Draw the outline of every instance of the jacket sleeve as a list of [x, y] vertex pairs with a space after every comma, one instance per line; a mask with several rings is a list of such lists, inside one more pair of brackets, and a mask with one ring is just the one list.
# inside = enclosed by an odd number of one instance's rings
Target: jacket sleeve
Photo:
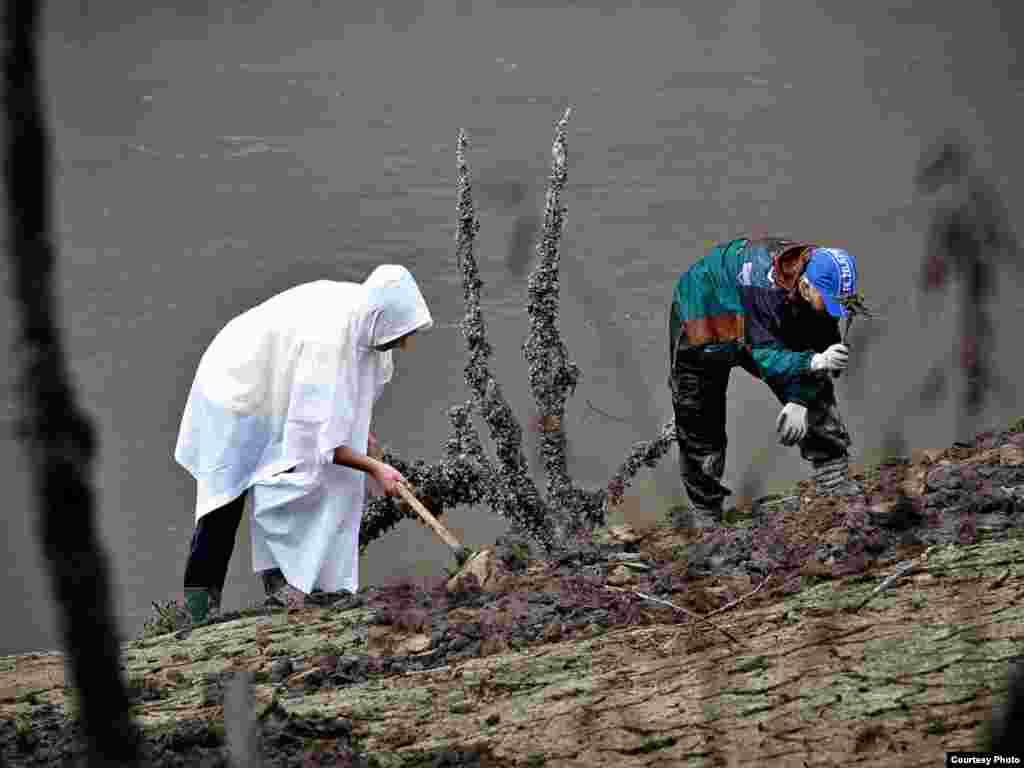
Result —
[[785, 348], [785, 340], [780, 340], [778, 344], [753, 347], [751, 353], [761, 377], [769, 384], [782, 403], [797, 403], [810, 407], [816, 403], [833, 397], [830, 377], [821, 373], [811, 372], [810, 361], [816, 351], [822, 351], [831, 345], [842, 341], [838, 323], [833, 319], [811, 316], [802, 319], [798, 325], [801, 338], [790, 342], [790, 346], [802, 347], [799, 351]]
[[810, 371], [810, 360], [814, 353], [813, 351], [806, 351], [798, 352], [778, 347], [752, 347], [752, 354], [759, 371], [763, 379], [784, 378], [789, 379]]
[[820, 316], [816, 313], [795, 311], [784, 307], [779, 310], [778, 322], [772, 313], [759, 315], [755, 311], [752, 321], [751, 354], [760, 377], [768, 383], [781, 402], [802, 404], [809, 407], [827, 393], [822, 389], [828, 378], [810, 371], [811, 358], [816, 353], [840, 341], [839, 325], [833, 318]]
[[743, 302], [746, 313], [746, 337], [759, 376], [773, 387], [777, 392], [784, 382], [792, 380], [809, 371], [810, 361], [813, 352], [799, 339], [788, 339], [786, 331], [792, 329], [792, 323], [787, 323], [785, 300], [776, 292], [750, 291], [743, 296]]
[[807, 406], [816, 398], [819, 388], [814, 380], [816, 377], [810, 374], [810, 360], [814, 353], [813, 351], [798, 352], [776, 347], [753, 347], [751, 353], [761, 378], [769, 384], [779, 400], [785, 403], [792, 402]]

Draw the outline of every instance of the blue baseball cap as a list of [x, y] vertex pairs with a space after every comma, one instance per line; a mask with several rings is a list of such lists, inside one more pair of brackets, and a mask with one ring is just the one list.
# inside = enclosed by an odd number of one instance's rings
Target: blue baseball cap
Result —
[[843, 318], [848, 313], [837, 299], [857, 292], [857, 266], [854, 257], [845, 250], [835, 248], [815, 247], [803, 275], [822, 295], [827, 310], [832, 317]]

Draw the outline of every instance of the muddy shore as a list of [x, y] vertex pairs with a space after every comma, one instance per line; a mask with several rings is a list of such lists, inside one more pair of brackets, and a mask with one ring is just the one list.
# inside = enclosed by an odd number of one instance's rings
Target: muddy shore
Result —
[[[523, 541], [509, 538], [478, 554], [458, 577], [367, 589], [354, 596], [323, 596], [299, 611], [255, 610], [228, 615], [208, 625], [140, 638], [124, 645], [124, 663], [151, 766], [228, 765], [225, 695], [239, 674], [250, 680], [263, 765], [422, 766], [765, 765], [832, 765], [835, 758], [857, 765], [934, 765], [947, 750], [978, 748], [1005, 689], [1008, 672], [1020, 660], [1024, 628], [1024, 431], [981, 434], [972, 444], [894, 457], [857, 475], [867, 494], [844, 499], [817, 498], [808, 485], [731, 510], [727, 526], [707, 532], [680, 528], [677, 509], [648, 530], [612, 525], [545, 561]], [[6, 765], [72, 765], [81, 754], [73, 690], [67, 687], [60, 653], [0, 657], [0, 755]]]

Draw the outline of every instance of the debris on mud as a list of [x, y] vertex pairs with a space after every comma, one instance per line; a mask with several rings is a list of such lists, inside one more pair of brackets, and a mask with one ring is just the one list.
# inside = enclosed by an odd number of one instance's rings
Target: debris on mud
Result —
[[872, 561], [881, 562], [918, 552], [931, 545], [970, 544], [980, 541], [1002, 541], [1018, 535], [1024, 526], [1024, 432], [1006, 431], [981, 435], [971, 444], [960, 444], [946, 451], [920, 451], [913, 457], [890, 457], [869, 472], [854, 475], [866, 493], [844, 499], [816, 497], [809, 483], [801, 483], [793, 496], [758, 500], [749, 510], [737, 510], [750, 518], [747, 526], [714, 530], [690, 550], [690, 575], [763, 575], [772, 570], [794, 585], [801, 573], [839, 576], [863, 572]]
[[[298, 717], [290, 714], [280, 707], [269, 707], [260, 716], [262, 763], [266, 768], [305, 767], [323, 765], [357, 768], [369, 767], [369, 762], [354, 748], [351, 723], [343, 719], [333, 718]], [[74, 722], [70, 726], [60, 709], [50, 704], [33, 709], [32, 716], [20, 725], [16, 722], [0, 722], [0, 755], [8, 766], [25, 765], [64, 765], [81, 763], [85, 754], [79, 725]], [[176, 721], [174, 725], [146, 734], [142, 765], [158, 768], [183, 768], [195, 766], [232, 766], [226, 743], [223, 722], [211, 718]]]
[[[509, 536], [480, 551], [463, 571], [423, 582], [403, 581], [345, 596], [321, 596], [300, 610], [253, 610], [234, 613], [188, 631], [141, 638], [123, 647], [128, 681], [151, 765], [228, 765], [223, 716], [225, 693], [237, 673], [251, 675], [264, 765], [435, 766], [524, 765], [493, 752], [499, 743], [485, 735], [529, 726], [511, 723], [520, 697], [542, 684], [530, 676], [552, 664], [543, 685], [569, 686], [562, 709], [598, 683], [597, 649], [631, 643], [600, 676], [628, 675], [639, 637], [657, 637], [657, 658], [705, 658], [700, 654], [741, 654], [735, 673], [755, 677], [772, 669], [767, 650], [752, 651], [770, 632], [811, 622], [814, 631], [793, 636], [823, 643], [847, 621], [860, 632], [896, 605], [906, 605], [893, 621], [910, 633], [922, 617], [950, 601], [921, 591], [950, 583], [934, 575], [951, 572], [957, 551], [977, 542], [997, 543], [1019, 538], [1024, 527], [1024, 431], [981, 434], [973, 443], [892, 458], [855, 476], [865, 490], [863, 497], [821, 498], [804, 482], [791, 496], [766, 497], [734, 512], [734, 524], [715, 530], [685, 530], [664, 522], [644, 530], [621, 524], [602, 528], [553, 553], [541, 552], [526, 538]], [[0, 757], [6, 765], [61, 765], [82, 756], [73, 691], [65, 686], [59, 653], [0, 658]], [[1021, 589], [1024, 562], [993, 554], [985, 595]], [[682, 748], [684, 737], [656, 735], [622, 747], [624, 756], [655, 755]], [[421, 706], [419, 720], [397, 721], [370, 712]], [[955, 722], [948, 703], [942, 729], [959, 730], [962, 743], [979, 721]], [[551, 751], [540, 733], [534, 737], [538, 764]], [[450, 723], [448, 734], [431, 735], [433, 717]], [[990, 632], [1009, 638], [1020, 621], [1008, 615], [1005, 629]], [[825, 586], [833, 592], [833, 608], [812, 596]], [[977, 606], [947, 607], [967, 622]], [[985, 570], [967, 564], [964, 579], [978, 580]], [[922, 727], [939, 735], [938, 713]], [[847, 616], [821, 625], [818, 615]], [[920, 556], [931, 546], [939, 554], [926, 561]], [[1009, 646], [999, 654], [1021, 655]], [[715, 630], [720, 621], [731, 638]], [[389, 763], [382, 754], [401, 754]]]

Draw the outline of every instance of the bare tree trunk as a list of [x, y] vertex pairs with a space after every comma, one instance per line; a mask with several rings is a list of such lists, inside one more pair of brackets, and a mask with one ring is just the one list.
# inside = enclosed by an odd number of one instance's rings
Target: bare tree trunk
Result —
[[97, 445], [92, 424], [76, 404], [66, 368], [53, 289], [54, 253], [50, 219], [49, 154], [39, 75], [38, 46], [40, 8], [37, 0], [6, 0], [5, 9], [4, 95], [6, 122], [5, 178], [14, 298], [20, 315], [21, 388], [26, 429], [24, 435], [33, 465], [33, 479], [39, 506], [39, 530], [59, 609], [61, 630], [72, 678], [80, 697], [80, 711], [88, 742], [90, 765], [138, 764], [139, 734], [129, 714], [129, 701], [119, 666], [119, 643], [112, 610], [109, 568], [96, 535], [94, 495], [88, 475]]

